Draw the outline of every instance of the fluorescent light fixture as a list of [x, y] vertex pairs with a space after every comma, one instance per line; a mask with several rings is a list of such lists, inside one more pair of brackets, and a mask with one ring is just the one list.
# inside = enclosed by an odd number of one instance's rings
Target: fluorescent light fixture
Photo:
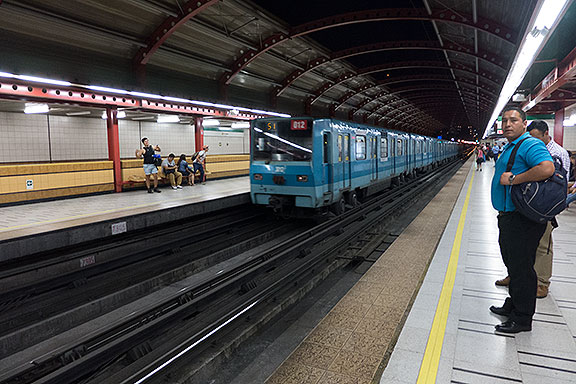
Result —
[[163, 97], [164, 96], [152, 94], [146, 93], [129, 91], [128, 94], [134, 96], [146, 98], [158, 99], [162, 99]]
[[[117, 113], [117, 119], [121, 119], [126, 117], [126, 112], [124, 111], [120, 111], [118, 112]], [[107, 115], [106, 111], [103, 111], [101, 118], [105, 120], [107, 119]]]
[[135, 121], [144, 120], [150, 120], [155, 118], [155, 116], [149, 115], [151, 116], [134, 117], [130, 120], [137, 120]]
[[507, 77], [492, 115], [485, 130], [483, 138], [487, 136], [490, 127], [522, 81], [540, 50], [551, 34], [552, 30], [558, 22], [558, 18], [565, 8], [568, 0], [545, 0], [540, 3], [540, 8], [536, 17], [528, 29], [529, 30], [521, 44], [510, 71]]
[[22, 75], [18, 75], [10, 73], [4, 72], [0, 72], [0, 77], [9, 78], [13, 78], [21, 80], [43, 83], [58, 85], [67, 86], [73, 85], [70, 82], [57, 80], [38, 77], [32, 76]]
[[233, 122], [231, 125], [232, 128], [248, 128], [250, 127], [250, 123], [248, 122]]
[[223, 131], [230, 131], [234, 128], [224, 127], [219, 127], [218, 130]]
[[157, 122], [160, 123], [176, 123], [180, 121], [179, 116], [177, 115], [159, 115], [157, 119]]
[[129, 92], [125, 90], [112, 88], [104, 87], [100, 86], [96, 86], [88, 85], [90, 86], [86, 86], [86, 88], [96, 91], [106, 92], [111, 93], [128, 94]]
[[205, 127], [218, 126], [220, 125], [220, 121], [216, 119], [204, 119], [202, 123], [203, 126]]
[[243, 112], [265, 115], [283, 117], [291, 117], [291, 115], [287, 114], [266, 111], [262, 110], [239, 107], [223, 104], [200, 101], [153, 94], [142, 92], [131, 91], [95, 85], [91, 85], [75, 84], [65, 81], [51, 79], [25, 75], [19, 75], [0, 71], [0, 78], [10, 78], [56, 85], [65, 86], [71, 86], [89, 89], [94, 91], [98, 91], [123, 95], [127, 95], [150, 99], [160, 99], [173, 102], [186, 103], [215, 108], [230, 110], [232, 114], [237, 114]]
[[26, 103], [25, 106], [24, 113], [27, 114], [45, 113], [49, 112], [49, 106], [46, 104], [42, 104]]
[[89, 111], [78, 111], [76, 112], [70, 112], [65, 114], [68, 116], [78, 116], [85, 115], [89, 115], [92, 113]]

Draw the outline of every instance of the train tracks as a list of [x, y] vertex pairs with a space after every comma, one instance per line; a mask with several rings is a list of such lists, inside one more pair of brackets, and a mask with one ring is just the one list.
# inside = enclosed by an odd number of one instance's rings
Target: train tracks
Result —
[[[123, 314], [117, 312], [114, 323], [84, 325], [85, 331], [78, 329], [79, 334], [34, 361], [11, 367], [9, 371], [2, 369], [0, 382], [13, 383], [75, 383], [140, 383], [161, 381], [173, 372], [187, 371], [184, 376], [193, 374], [202, 365], [188, 363], [219, 355], [210, 350], [217, 339], [231, 347], [254, 332], [259, 322], [269, 319], [311, 288], [310, 282], [319, 279], [351, 258], [367, 258], [375, 246], [381, 243], [381, 234], [374, 230], [396, 210], [414, 199], [421, 187], [435, 182], [448, 172], [448, 168], [442, 168], [410, 183], [403, 185], [348, 212], [309, 229], [291, 233], [285, 227], [277, 236], [281, 241], [258, 247], [217, 263], [121, 308]], [[229, 341], [222, 335], [230, 335]]]

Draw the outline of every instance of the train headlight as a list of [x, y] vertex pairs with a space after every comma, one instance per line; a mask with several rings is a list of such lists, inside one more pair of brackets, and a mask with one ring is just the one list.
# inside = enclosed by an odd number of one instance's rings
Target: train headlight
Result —
[[263, 178], [262, 174], [255, 173], [253, 176], [254, 178], [254, 180], [263, 180]]
[[297, 175], [297, 181], [300, 182], [307, 182], [308, 180], [308, 176], [306, 175]]

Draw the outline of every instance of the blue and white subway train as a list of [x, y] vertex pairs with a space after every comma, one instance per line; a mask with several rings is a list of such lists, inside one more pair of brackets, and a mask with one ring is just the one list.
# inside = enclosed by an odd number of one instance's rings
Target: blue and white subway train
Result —
[[270, 206], [285, 214], [295, 214], [299, 211], [331, 209], [338, 214], [344, 211], [347, 206], [355, 206], [359, 199], [389, 187], [391, 183], [399, 183], [406, 177], [436, 166], [459, 155], [459, 145], [454, 142], [436, 139], [420, 135], [327, 118], [267, 118], [253, 121], [251, 127], [251, 161], [250, 165], [251, 199], [254, 204]]

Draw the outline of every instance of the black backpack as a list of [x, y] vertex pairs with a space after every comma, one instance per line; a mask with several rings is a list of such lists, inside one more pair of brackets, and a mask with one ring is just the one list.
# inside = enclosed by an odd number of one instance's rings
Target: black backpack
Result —
[[[518, 211], [532, 221], [543, 224], [554, 219], [554, 217], [560, 213], [566, 208], [567, 188], [567, 181], [566, 172], [562, 165], [562, 160], [554, 156], [553, 159], [555, 167], [555, 171], [553, 175], [545, 180], [534, 182], [528, 182], [511, 186], [511, 198]], [[507, 164], [506, 172], [510, 172], [514, 163], [516, 154], [520, 146], [527, 138], [525, 138], [518, 143], [513, 150]]]
[[192, 162], [195, 161], [198, 156], [198, 153], [200, 152], [195, 152], [192, 156], [191, 158]]

